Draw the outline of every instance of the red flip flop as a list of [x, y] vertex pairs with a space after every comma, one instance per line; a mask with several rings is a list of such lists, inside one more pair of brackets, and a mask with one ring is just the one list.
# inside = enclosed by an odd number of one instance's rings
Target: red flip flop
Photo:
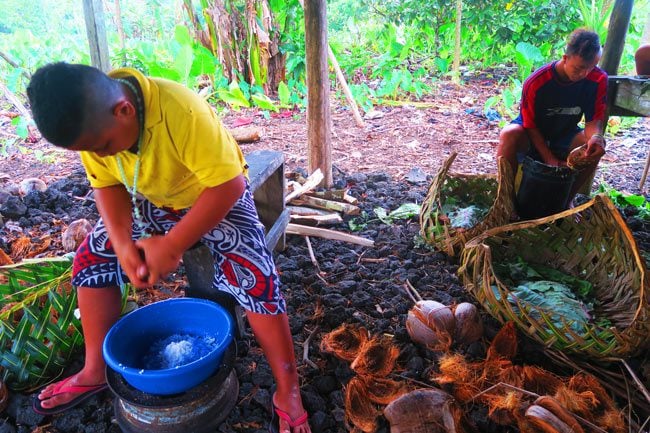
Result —
[[43, 415], [52, 415], [61, 413], [76, 406], [85, 401], [94, 395], [104, 391], [108, 386], [106, 383], [94, 385], [67, 385], [67, 384], [73, 376], [71, 376], [61, 381], [56, 385], [50, 398], [62, 394], [68, 393], [79, 394], [73, 400], [58, 406], [51, 408], [44, 408], [41, 404], [41, 400], [36, 397], [33, 402], [33, 410], [37, 413]]
[[288, 423], [293, 432], [293, 428], [297, 427], [307, 422], [308, 418], [307, 412], [305, 412], [294, 420], [291, 416], [286, 412], [276, 407], [273, 401], [273, 396], [272, 398], [272, 417], [271, 421], [269, 425], [269, 433], [279, 433], [279, 419], [282, 419]]

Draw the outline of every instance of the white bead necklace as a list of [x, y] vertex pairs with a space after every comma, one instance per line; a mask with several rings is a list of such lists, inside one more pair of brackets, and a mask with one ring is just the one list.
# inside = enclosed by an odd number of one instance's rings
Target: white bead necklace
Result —
[[136, 88], [132, 83], [125, 79], [117, 79], [117, 81], [126, 85], [134, 94], [136, 99], [137, 111], [139, 123], [139, 133], [137, 143], [137, 149], [136, 160], [134, 170], [133, 183], [130, 187], [126, 175], [120, 155], [115, 155], [122, 182], [131, 196], [133, 218], [134, 222], [143, 233], [142, 237], [147, 237], [145, 230], [146, 224], [143, 219], [137, 204], [137, 184], [141, 162], [141, 155], [142, 141], [144, 126], [144, 107], [143, 102]]

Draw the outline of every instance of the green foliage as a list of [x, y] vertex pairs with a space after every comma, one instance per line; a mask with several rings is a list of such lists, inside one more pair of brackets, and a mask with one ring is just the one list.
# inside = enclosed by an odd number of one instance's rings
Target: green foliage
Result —
[[519, 105], [521, 97], [522, 86], [522, 82], [515, 78], [511, 78], [509, 87], [505, 87], [499, 94], [489, 97], [484, 104], [484, 113], [487, 114], [489, 109], [496, 109], [501, 116], [500, 126], [502, 127], [518, 116], [519, 112]]
[[380, 221], [385, 224], [390, 225], [398, 220], [409, 219], [419, 215], [421, 207], [422, 206], [414, 203], [404, 203], [394, 210], [388, 213], [384, 208], [378, 207], [373, 210], [376, 216], [374, 219], [368, 219], [367, 213], [363, 212], [359, 218], [355, 218], [349, 221], [348, 225], [352, 231], [358, 231], [364, 229], [369, 222]]
[[607, 22], [614, 5], [614, 0], [577, 0], [578, 9], [584, 26], [591, 29], [597, 33], [602, 43], [606, 40], [607, 30]]
[[516, 46], [515, 60], [518, 66], [518, 78], [522, 83], [535, 68], [542, 65], [544, 59], [539, 49], [535, 46], [526, 42], [519, 42]]
[[645, 220], [650, 220], [650, 204], [644, 195], [636, 194], [628, 194], [617, 190], [605, 184], [599, 184], [598, 193], [605, 193], [620, 210], [630, 206], [636, 209], [638, 217]]

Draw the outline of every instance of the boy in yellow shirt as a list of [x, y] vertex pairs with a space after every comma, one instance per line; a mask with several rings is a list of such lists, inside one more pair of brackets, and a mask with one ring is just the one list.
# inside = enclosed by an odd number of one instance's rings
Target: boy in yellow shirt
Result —
[[265, 243], [264, 228], [258, 218], [246, 178], [246, 163], [238, 145], [222, 125], [207, 102], [185, 87], [170, 81], [146, 77], [134, 69], [119, 69], [107, 74], [86, 65], [54, 63], [36, 70], [27, 90], [35, 122], [43, 136], [54, 145], [79, 152], [96, 200], [101, 219], [75, 254], [72, 283], [76, 286], [85, 340], [85, 365], [77, 374], [42, 389], [33, 407], [41, 414], [56, 414], [68, 409], [106, 388], [102, 345], [105, 335], [118, 318], [120, 311], [120, 285], [129, 281], [136, 289], [151, 286], [177, 268], [184, 251], [200, 241], [209, 247], [215, 260], [214, 288], [230, 293], [244, 307], [251, 327], [271, 367], [278, 387], [273, 397], [274, 412], [270, 431], [301, 433], [310, 432], [300, 393], [292, 340], [284, 301], [272, 256]]

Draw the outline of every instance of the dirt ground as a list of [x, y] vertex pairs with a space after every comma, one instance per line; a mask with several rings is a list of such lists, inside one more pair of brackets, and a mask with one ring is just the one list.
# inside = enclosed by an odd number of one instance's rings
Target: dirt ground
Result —
[[[459, 152], [451, 171], [466, 173], [496, 173], [495, 154], [499, 132], [498, 121], [490, 121], [482, 114], [485, 100], [500, 92], [500, 87], [491, 76], [478, 75], [469, 79], [462, 87], [446, 82], [437, 82], [434, 95], [410, 105], [406, 100], [401, 106], [379, 107], [364, 115], [364, 128], [357, 125], [350, 110], [343, 101], [332, 99], [332, 123], [331, 156], [334, 173], [385, 173], [395, 180], [403, 179], [412, 170], [425, 175], [435, 175], [441, 164], [452, 152]], [[287, 171], [308, 167], [308, 152], [306, 111], [300, 110], [272, 113], [267, 119], [257, 110], [228, 111], [223, 117], [224, 123], [233, 130], [253, 129], [259, 132], [261, 139], [257, 142], [240, 144], [244, 153], [259, 149], [270, 149], [284, 152]], [[607, 154], [602, 158], [593, 186], [605, 182], [620, 190], [636, 193], [647, 190], [647, 182], [640, 191], [639, 184], [650, 147], [650, 119], [640, 119], [635, 125], [614, 136], [608, 135]], [[6, 149], [8, 155], [0, 160], [0, 171], [18, 181], [27, 177], [38, 177], [48, 182], [66, 175], [79, 164], [78, 155], [55, 148], [42, 140], [17, 147]], [[13, 133], [9, 118], [0, 116], [0, 132], [7, 136]]]

